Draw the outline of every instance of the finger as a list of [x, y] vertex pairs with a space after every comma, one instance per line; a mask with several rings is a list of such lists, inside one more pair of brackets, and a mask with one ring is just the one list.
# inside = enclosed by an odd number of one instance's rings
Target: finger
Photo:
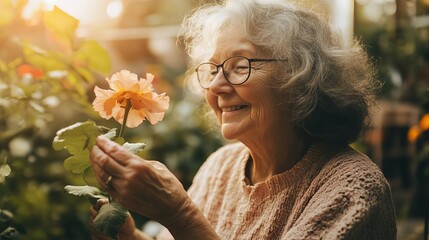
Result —
[[101, 207], [102, 206], [108, 203], [108, 199], [106, 198], [101, 198], [103, 199], [98, 199], [95, 205], [95, 208], [94, 209], [98, 211]]
[[109, 176], [107, 172], [106, 174], [106, 171], [98, 165], [97, 164], [93, 164], [93, 169], [96, 179], [100, 185], [100, 186], [104, 186], [104, 185], [107, 180]]
[[[106, 172], [103, 166], [102, 168], [98, 163], [93, 163], [92, 165], [92, 169], [94, 173], [96, 179], [100, 185], [100, 186], [104, 186], [104, 185], [107, 180], [109, 176], [109, 173]], [[90, 158], [92, 158], [91, 155]]]
[[120, 200], [118, 198], [118, 191], [114, 190], [117, 189], [117, 186], [112, 185], [114, 184], [112, 181], [111, 187], [107, 189], [107, 191], [112, 201], [119, 202], [120, 204]]
[[158, 161], [151, 160], [147, 161], [144, 161], [148, 163], [156, 169], [161, 170], [161, 169], [165, 169], [166, 168], [164, 164]]
[[90, 158], [93, 164], [99, 166], [99, 167], [107, 172], [106, 174], [107, 176], [100, 176], [98, 177], [103, 177], [102, 181], [106, 181], [108, 176], [110, 175], [116, 176], [120, 176], [123, 175], [124, 167], [116, 161], [108, 154], [100, 148], [98, 146], [94, 146], [91, 151], [90, 156]]
[[96, 143], [98, 147], [111, 156], [111, 157], [122, 165], [126, 165], [129, 161], [131, 159], [136, 157], [136, 156], [115, 142], [112, 141], [103, 136], [98, 136], [96, 140]]
[[96, 211], [94, 207], [91, 207], [89, 212], [90, 216], [90, 222], [92, 222], [92, 221], [96, 216], [98, 213], [97, 209]]

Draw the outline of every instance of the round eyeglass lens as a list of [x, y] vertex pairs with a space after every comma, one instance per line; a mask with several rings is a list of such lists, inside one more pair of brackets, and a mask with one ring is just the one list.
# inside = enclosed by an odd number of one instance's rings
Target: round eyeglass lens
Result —
[[203, 88], [208, 88], [212, 80], [213, 80], [217, 73], [217, 69], [216, 65], [209, 63], [204, 63], [199, 66], [197, 70], [197, 76], [200, 83]]
[[232, 84], [241, 84], [247, 80], [249, 76], [250, 72], [250, 63], [248, 59], [243, 57], [233, 57], [226, 60], [223, 67], [224, 69], [224, 74], [227, 80]]

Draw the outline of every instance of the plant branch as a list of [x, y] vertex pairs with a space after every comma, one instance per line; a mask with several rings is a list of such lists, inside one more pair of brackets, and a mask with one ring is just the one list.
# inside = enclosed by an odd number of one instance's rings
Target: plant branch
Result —
[[127, 121], [129, 112], [131, 108], [131, 101], [128, 99], [127, 99], [124, 116], [123, 122], [119, 133], [119, 137], [122, 137], [123, 136]]

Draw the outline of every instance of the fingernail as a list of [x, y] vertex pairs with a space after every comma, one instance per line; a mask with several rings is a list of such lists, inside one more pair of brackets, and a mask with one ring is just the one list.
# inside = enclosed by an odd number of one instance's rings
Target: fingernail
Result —
[[97, 136], [96, 140], [99, 141], [106, 142], [108, 140], [105, 136], [101, 135]]

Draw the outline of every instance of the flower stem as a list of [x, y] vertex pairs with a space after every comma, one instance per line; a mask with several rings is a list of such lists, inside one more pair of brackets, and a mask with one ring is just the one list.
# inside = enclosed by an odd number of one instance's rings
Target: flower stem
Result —
[[127, 121], [129, 112], [131, 108], [131, 101], [128, 99], [127, 99], [124, 116], [123, 122], [119, 133], [119, 137], [122, 137], [123, 136]]

